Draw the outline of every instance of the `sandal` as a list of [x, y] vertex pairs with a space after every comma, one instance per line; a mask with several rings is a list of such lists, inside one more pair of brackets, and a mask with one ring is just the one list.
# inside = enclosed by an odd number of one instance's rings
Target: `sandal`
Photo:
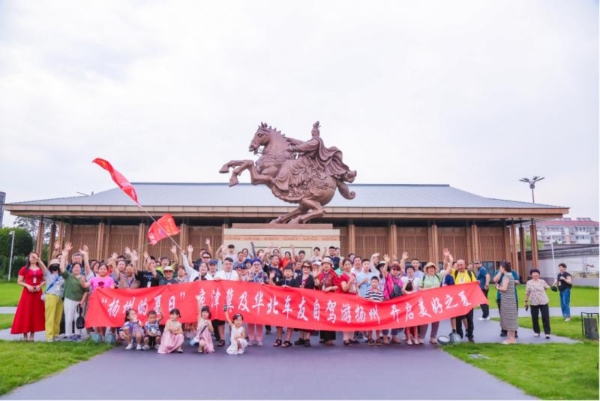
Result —
[[217, 346], [217, 347], [221, 347], [225, 346], [225, 342], [224, 340], [220, 340], [216, 342]]
[[304, 347], [310, 347], [311, 345], [310, 340], [305, 340], [304, 345], [303, 343]]
[[292, 346], [292, 343], [289, 341], [284, 341], [282, 347], [283, 348], [287, 348]]
[[344, 346], [350, 346], [351, 344], [352, 343], [348, 340], [344, 340], [343, 342]]
[[375, 341], [372, 339], [368, 339], [367, 345], [368, 344], [370, 346], [371, 346], [375, 345]]
[[407, 340], [407, 345], [412, 346], [413, 345], [413, 341], [410, 339]]
[[437, 343], [437, 339], [432, 338], [431, 340], [430, 338], [430, 344], [437, 345], [438, 341]]
[[282, 345], [282, 341], [278, 339], [277, 339], [273, 345], [275, 347], [280, 347]]
[[376, 345], [377, 346], [381, 346], [382, 344], [382, 342], [379, 338], [378, 341], [377, 339], [375, 343]]
[[198, 348], [198, 353], [202, 353], [200, 354], [204, 353], [203, 349], [202, 348]]

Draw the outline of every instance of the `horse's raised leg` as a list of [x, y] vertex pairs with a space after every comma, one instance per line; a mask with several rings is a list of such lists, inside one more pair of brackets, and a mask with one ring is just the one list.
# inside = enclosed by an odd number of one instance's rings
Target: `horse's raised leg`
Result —
[[219, 173], [228, 173], [230, 168], [238, 166], [244, 162], [245, 161], [239, 160], [231, 160], [231, 161], [223, 165], [219, 171]]

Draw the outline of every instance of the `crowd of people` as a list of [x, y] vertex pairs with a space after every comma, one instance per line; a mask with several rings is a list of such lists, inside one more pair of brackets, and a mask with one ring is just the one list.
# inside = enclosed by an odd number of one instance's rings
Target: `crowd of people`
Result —
[[[423, 263], [403, 252], [400, 258], [376, 253], [366, 258], [351, 253], [343, 257], [338, 247], [314, 248], [309, 256], [303, 249], [296, 253], [294, 246], [284, 252], [277, 248], [236, 251], [233, 245], [219, 247], [214, 254], [208, 239], [205, 248], [199, 250], [197, 260], [193, 259], [194, 249], [190, 244], [184, 251], [172, 246], [170, 257], [164, 256], [158, 259], [145, 253], [140, 257], [136, 251], [126, 247], [122, 255], [114, 253], [106, 260], [90, 260], [88, 247], [84, 245], [74, 254], [72, 243], [55, 244], [52, 260], [46, 266], [36, 253], [32, 252], [18, 275], [18, 284], [24, 287], [11, 330], [11, 334], [22, 334], [25, 341], [33, 341], [35, 332], [45, 331], [47, 341], [80, 341], [84, 336], [83, 320], [89, 295], [99, 288], [119, 288], [131, 289], [169, 285], [204, 280], [228, 280], [317, 290], [325, 292], [355, 294], [373, 302], [379, 302], [412, 293], [444, 286], [478, 282], [486, 298], [491, 285], [495, 285], [500, 316], [501, 337], [505, 337], [504, 344], [516, 343], [518, 306], [516, 287], [520, 279], [509, 262], [502, 262], [497, 271], [488, 272], [478, 260], [468, 265], [463, 258], [455, 260], [448, 248], [443, 251], [443, 267], [433, 262]], [[248, 346], [262, 346], [266, 335], [271, 335], [272, 327], [244, 322], [242, 314], [230, 315], [225, 309], [226, 322], [214, 319], [208, 306], [199, 304], [197, 322], [193, 324], [180, 323], [180, 312], [176, 309], [170, 310], [168, 317], [155, 310], [148, 313], [146, 322], [140, 321], [134, 309], [127, 311], [123, 327], [95, 327], [89, 330], [93, 340], [123, 343], [127, 349], [147, 350], [156, 349], [160, 353], [182, 352], [186, 339], [202, 353], [210, 353], [226, 345], [225, 326], [229, 326], [230, 340], [227, 354], [242, 354]], [[540, 336], [539, 317], [541, 313], [544, 335], [550, 339], [549, 301], [546, 292], [549, 288], [560, 291], [561, 307], [566, 320], [570, 319], [569, 300], [572, 277], [566, 270], [566, 265], [561, 262], [560, 271], [552, 287], [541, 279], [539, 269], [531, 270], [525, 293], [525, 307], [530, 308], [535, 336]], [[363, 342], [370, 346], [393, 344], [422, 345], [427, 340], [437, 345], [439, 321], [427, 325], [369, 332], [342, 332], [344, 346], [351, 346]], [[332, 347], [337, 332], [327, 331], [314, 332], [276, 326], [273, 347], [311, 346], [311, 337], [319, 335], [319, 343]], [[474, 309], [467, 314], [451, 319], [452, 334], [474, 343]], [[480, 321], [490, 320], [489, 305], [482, 304]], [[61, 334], [61, 322], [64, 318], [64, 334]]]

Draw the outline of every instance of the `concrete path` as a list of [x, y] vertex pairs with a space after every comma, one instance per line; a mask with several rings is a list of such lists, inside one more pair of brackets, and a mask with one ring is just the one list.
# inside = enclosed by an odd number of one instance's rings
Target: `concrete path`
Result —
[[[126, 351], [122, 347], [71, 367], [56, 375], [18, 389], [2, 398], [7, 399], [88, 399], [92, 398], [113, 399], [358, 399], [532, 399], [516, 388], [431, 346], [411, 347], [406, 345], [374, 347], [362, 345], [351, 348], [344, 347], [339, 339], [335, 347], [314, 346], [310, 348], [294, 347], [287, 350], [270, 346], [275, 336], [270, 334], [262, 348], [250, 348], [247, 354], [240, 356], [229, 356], [221, 348], [213, 355], [200, 355], [188, 346], [183, 354], [160, 355], [150, 351]], [[468, 379], [469, 386], [456, 386], [456, 379], [458, 375]]]
[[[222, 348], [212, 355], [198, 355], [193, 348], [186, 346], [184, 354], [159, 355], [152, 351], [126, 351], [121, 347], [69, 368], [53, 376], [17, 389], [2, 399], [89, 399], [98, 397], [106, 399], [368, 399], [531, 399], [520, 390], [479, 369], [457, 359], [429, 344], [422, 346], [394, 345], [378, 347], [370, 347], [364, 344], [344, 348], [340, 333], [335, 347], [317, 346], [317, 337], [312, 337], [313, 347], [274, 348], [270, 346], [276, 337], [272, 334], [264, 338], [265, 347], [251, 348], [245, 356], [228, 356]], [[497, 343], [502, 341], [498, 321], [477, 321], [482, 312], [475, 310], [475, 342], [480, 343]], [[543, 336], [534, 338], [532, 330], [519, 328], [519, 343], [577, 343], [571, 339], [553, 336], [547, 341]], [[124, 393], [122, 389], [131, 388], [132, 375], [125, 372], [136, 372], [147, 378], [131, 392]], [[101, 394], [90, 394], [90, 384], [97, 383], [98, 377], [111, 386], [101, 386]], [[456, 376], [468, 377], [469, 386], [456, 386]], [[449, 321], [441, 322], [439, 334], [450, 333]], [[0, 339], [19, 337], [0, 330]], [[597, 311], [597, 308], [579, 308], [586, 311]], [[491, 310], [492, 317], [497, 316], [497, 310]], [[38, 340], [43, 340], [43, 334], [36, 334]], [[576, 315], [580, 312], [573, 308], [572, 315]], [[559, 309], [552, 314], [561, 315]], [[529, 316], [521, 309], [521, 315]], [[72, 380], [75, 374], [79, 380]]]

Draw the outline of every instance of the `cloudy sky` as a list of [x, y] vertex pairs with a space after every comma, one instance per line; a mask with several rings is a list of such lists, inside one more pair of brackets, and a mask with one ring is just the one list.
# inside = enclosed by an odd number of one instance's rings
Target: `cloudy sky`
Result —
[[[302, 1], [72, 1], [0, 1], [0, 191], [6, 192], [8, 202], [71, 196], [113, 188], [109, 176], [90, 161], [97, 156], [107, 159], [133, 182], [227, 182], [229, 177], [218, 173], [220, 166], [231, 159], [248, 158], [247, 147], [260, 121], [266, 121], [293, 138], [309, 139], [312, 122], [321, 120], [324, 143], [343, 149], [345, 162], [358, 171], [357, 183], [443, 183], [488, 197], [530, 202], [530, 190], [518, 179], [539, 174], [547, 178], [538, 184], [536, 199], [539, 203], [571, 207], [571, 215], [598, 218], [599, 190], [598, 2], [590, 0], [416, 1]], [[5, 225], [13, 222], [6, 212]]]

